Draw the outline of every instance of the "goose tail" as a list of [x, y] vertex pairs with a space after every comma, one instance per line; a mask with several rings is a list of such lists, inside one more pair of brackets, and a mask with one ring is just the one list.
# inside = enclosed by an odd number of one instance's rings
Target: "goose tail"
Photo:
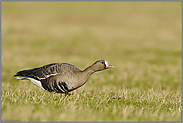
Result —
[[16, 77], [16, 79], [26, 79], [27, 78], [26, 75], [27, 71], [26, 73], [27, 70], [22, 70], [24, 71], [20, 71], [16, 73], [13, 77]]

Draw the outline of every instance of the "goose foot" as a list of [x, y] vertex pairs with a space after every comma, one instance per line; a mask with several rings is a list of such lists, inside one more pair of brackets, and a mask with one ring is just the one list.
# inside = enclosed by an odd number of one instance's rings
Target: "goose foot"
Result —
[[65, 96], [69, 95], [68, 96], [74, 95], [67, 92], [65, 92]]

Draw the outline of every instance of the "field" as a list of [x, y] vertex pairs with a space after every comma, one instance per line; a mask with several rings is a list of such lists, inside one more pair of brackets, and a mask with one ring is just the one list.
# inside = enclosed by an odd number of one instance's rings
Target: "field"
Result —
[[[1, 16], [2, 27], [1, 38], [1, 121], [18, 121], [41, 122], [45, 121], [50, 122], [73, 121], [104, 121], [108, 122], [147, 121], [173, 121], [182, 122], [182, 51], [181, 53], [182, 46], [182, 23], [181, 2], [1, 2], [2, 11]], [[76, 66], [82, 70], [100, 59], [106, 60], [111, 64], [115, 66], [115, 68], [95, 73], [91, 76], [85, 85], [71, 93], [74, 95], [68, 96], [57, 94], [54, 98], [51, 93], [46, 92], [37, 87], [28, 80], [16, 80], [13, 76], [16, 72], [20, 70], [33, 68], [56, 62], [64, 62], [72, 64]]]

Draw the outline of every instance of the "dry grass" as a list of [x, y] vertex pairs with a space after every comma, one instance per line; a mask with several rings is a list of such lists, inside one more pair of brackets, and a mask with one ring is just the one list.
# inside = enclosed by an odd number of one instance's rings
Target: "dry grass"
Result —
[[[181, 121], [182, 108], [181, 77], [182, 73], [181, 68], [181, 2], [6, 2], [2, 1], [2, 45], [1, 88], [1, 120], [4, 121]], [[83, 69], [94, 62], [99, 59], [105, 59], [116, 68], [97, 73], [91, 76], [87, 83], [79, 89], [73, 92], [74, 96], [66, 97], [58, 95], [53, 98], [51, 94], [43, 91], [38, 88], [29, 81], [20, 81], [16, 80], [12, 77], [18, 70], [27, 69], [40, 66], [54, 62], [67, 62], [75, 65], [79, 68]]]

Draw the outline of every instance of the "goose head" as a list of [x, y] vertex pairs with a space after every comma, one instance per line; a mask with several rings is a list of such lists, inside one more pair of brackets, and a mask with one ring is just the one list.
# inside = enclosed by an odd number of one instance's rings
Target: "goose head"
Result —
[[109, 68], [113, 68], [115, 67], [111, 65], [105, 60], [99, 60], [95, 62], [92, 66], [92, 67], [95, 71], [99, 71], [104, 70]]

